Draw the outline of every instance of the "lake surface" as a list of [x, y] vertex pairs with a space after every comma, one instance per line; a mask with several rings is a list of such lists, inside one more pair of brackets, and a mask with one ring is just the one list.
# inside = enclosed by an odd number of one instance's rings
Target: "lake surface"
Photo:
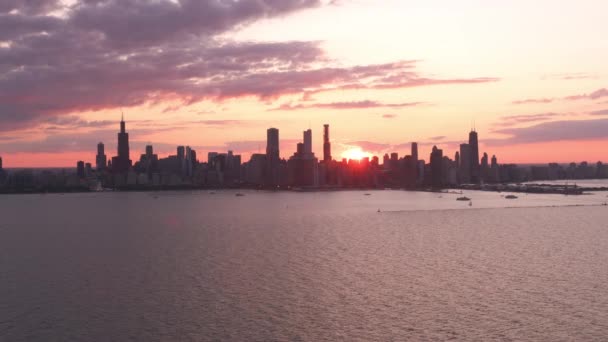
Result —
[[365, 341], [482, 340], [605, 341], [608, 334], [608, 212], [606, 192], [580, 196], [518, 194], [519, 199], [509, 200], [499, 193], [464, 191], [473, 203], [456, 201], [462, 195], [395, 191], [351, 191], [304, 193], [276, 193], [245, 191], [243, 197], [236, 197], [234, 191], [146, 193], [101, 193], [0, 196], [0, 341]]

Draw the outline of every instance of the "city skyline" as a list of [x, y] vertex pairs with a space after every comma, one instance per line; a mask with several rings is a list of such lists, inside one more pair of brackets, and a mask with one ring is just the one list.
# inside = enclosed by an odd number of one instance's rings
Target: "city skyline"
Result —
[[[0, 22], [9, 28], [0, 35], [0, 67], [5, 76], [0, 79], [0, 154], [6, 167], [73, 167], [75, 160], [90, 160], [90, 150], [103, 140], [106, 150], [116, 151], [115, 124], [123, 110], [130, 124], [131, 149], [141, 154], [151, 142], [160, 158], [173, 154], [176, 145], [189, 145], [203, 156], [212, 151], [232, 150], [248, 160], [252, 154], [265, 152], [264, 129], [281, 127], [280, 158], [289, 158], [304, 129], [313, 128], [312, 151], [323, 160], [323, 123], [332, 126], [332, 157], [381, 155], [393, 152], [408, 155], [411, 141], [418, 141], [421, 159], [427, 160], [435, 144], [452, 158], [466, 141], [461, 134], [473, 126], [485, 136], [479, 143], [479, 151], [492, 151], [505, 163], [594, 162], [608, 159], [608, 42], [603, 34], [605, 2], [591, 0], [557, 6], [546, 0], [531, 3], [522, 1], [502, 2], [473, 0], [462, 2], [429, 1], [422, 4], [400, 1], [354, 1], [289, 0], [278, 2], [243, 1], [220, 7], [213, 1], [161, 0], [151, 3], [110, 0], [92, 2], [43, 0], [35, 2], [16, 2], [0, 7]], [[342, 25], [334, 25], [338, 16]]]

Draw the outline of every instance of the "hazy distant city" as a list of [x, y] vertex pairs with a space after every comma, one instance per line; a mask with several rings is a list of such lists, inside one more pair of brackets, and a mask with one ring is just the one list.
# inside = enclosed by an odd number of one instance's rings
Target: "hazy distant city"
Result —
[[[309, 190], [355, 188], [379, 188], [431, 190], [459, 187], [482, 190], [518, 189], [512, 187], [502, 188], [497, 184], [547, 180], [568, 179], [572, 180], [608, 178], [608, 167], [601, 162], [590, 164], [585, 162], [566, 165], [551, 163], [547, 165], [519, 166], [515, 164], [499, 164], [497, 156], [486, 153], [480, 154], [478, 132], [474, 129], [469, 132], [468, 142], [460, 145], [453, 158], [444, 154], [442, 149], [434, 146], [427, 161], [419, 156], [417, 142], [411, 142], [411, 153], [401, 157], [395, 152], [378, 156], [337, 160], [333, 158], [329, 125], [323, 125], [323, 155], [319, 159], [312, 150], [313, 129], [304, 130], [302, 142], [298, 143], [292, 156], [287, 159], [280, 158], [279, 141], [279, 128], [269, 128], [266, 132], [266, 154], [253, 153], [248, 161], [243, 162], [241, 156], [232, 152], [208, 152], [206, 163], [200, 161], [196, 151], [188, 146], [177, 146], [176, 154], [161, 159], [155, 154], [153, 145], [147, 145], [137, 161], [132, 161], [129, 143], [129, 134], [123, 117], [120, 122], [120, 130], [117, 135], [117, 155], [108, 158], [103, 141], [98, 144], [94, 164], [87, 161], [77, 161], [74, 169], [48, 170], [19, 170], [12, 172], [4, 170], [0, 156], [0, 193], [125, 190], [164, 190], [206, 188], [249, 188], [275, 190]], [[540, 192], [539, 188], [529, 191]]]

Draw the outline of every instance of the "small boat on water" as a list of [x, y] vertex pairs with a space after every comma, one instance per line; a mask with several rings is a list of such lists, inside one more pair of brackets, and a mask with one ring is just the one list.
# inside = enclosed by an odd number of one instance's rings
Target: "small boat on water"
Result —
[[461, 197], [458, 197], [457, 200], [460, 201], [470, 201], [471, 199], [465, 196]]
[[503, 198], [508, 199], [517, 199], [518, 197], [514, 195], [507, 195]]
[[368, 193], [363, 194], [366, 196], [370, 196], [372, 194]]
[[235, 196], [239, 197], [246, 196], [244, 194], [240, 193], [236, 193]]

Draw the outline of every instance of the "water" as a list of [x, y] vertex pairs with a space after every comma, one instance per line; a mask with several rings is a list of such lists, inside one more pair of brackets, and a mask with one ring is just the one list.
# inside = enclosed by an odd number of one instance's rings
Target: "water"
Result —
[[488, 340], [603, 341], [608, 335], [608, 207], [598, 205], [606, 201], [606, 193], [578, 196], [518, 194], [519, 199], [509, 200], [497, 193], [465, 192], [474, 205], [454, 200], [459, 194], [418, 193], [397, 191], [353, 191], [318, 193], [270, 193], [249, 191], [239, 198], [232, 191], [208, 192], [133, 193], [110, 193], [0, 196], [0, 341], [295, 341]]

